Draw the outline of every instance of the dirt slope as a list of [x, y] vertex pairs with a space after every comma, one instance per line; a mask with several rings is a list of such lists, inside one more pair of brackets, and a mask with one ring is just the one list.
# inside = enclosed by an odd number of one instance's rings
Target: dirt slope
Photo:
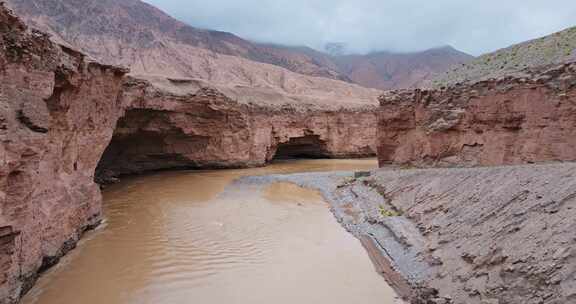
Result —
[[250, 183], [289, 182], [320, 190], [332, 206], [333, 212], [345, 228], [359, 238], [368, 251], [377, 269], [410, 304], [567, 304], [576, 302], [576, 242], [573, 232], [576, 227], [576, 163], [534, 165], [457, 169], [397, 170], [386, 168], [355, 178], [353, 173], [311, 173], [243, 178], [240, 182]]
[[[67, 43], [80, 49], [85, 53], [102, 62], [130, 67], [134, 73], [200, 78], [211, 81], [214, 71], [224, 69], [213, 62], [222, 55], [229, 55], [278, 66], [300, 74], [354, 82], [363, 86], [381, 89], [414, 87], [434, 75], [444, 71], [454, 64], [470, 59], [470, 56], [449, 48], [444, 48], [409, 54], [378, 53], [364, 56], [336, 57], [304, 47], [291, 47], [250, 42], [230, 33], [198, 29], [185, 24], [171, 17], [158, 9], [139, 0], [7, 0], [9, 4], [21, 15], [36, 27], [53, 34], [60, 43]], [[249, 71], [236, 71], [237, 77], [254, 78]]]
[[444, 86], [454, 84], [460, 82], [474, 82], [491, 78], [500, 78], [506, 75], [512, 75], [523, 76], [523, 70], [540, 66], [571, 62], [576, 60], [576, 26], [562, 31], [537, 39], [510, 46], [492, 53], [486, 54], [466, 63], [454, 67], [443, 74], [433, 79], [429, 84], [435, 86]]

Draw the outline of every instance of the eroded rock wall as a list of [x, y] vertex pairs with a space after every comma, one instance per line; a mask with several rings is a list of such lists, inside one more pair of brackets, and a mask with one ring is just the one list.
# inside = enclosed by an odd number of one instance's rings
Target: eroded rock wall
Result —
[[108, 182], [119, 175], [139, 173], [152, 170], [183, 168], [233, 168], [263, 166], [281, 153], [280, 157], [322, 157], [326, 158], [367, 157], [375, 155], [375, 143], [376, 107], [319, 109], [285, 104], [278, 107], [239, 102], [213, 87], [190, 80], [171, 80], [172, 84], [188, 87], [181, 92], [174, 93], [149, 80], [129, 78], [125, 81], [121, 101], [126, 109], [119, 121], [111, 143], [106, 150], [98, 168], [98, 181]]
[[557, 161], [576, 161], [576, 64], [566, 64], [544, 71], [533, 71], [530, 77], [524, 78], [509, 77], [504, 79], [483, 81], [470, 85], [457, 85], [449, 88], [437, 90], [393, 91], [381, 97], [378, 132], [378, 151], [381, 164], [393, 163], [398, 164], [448, 166], [462, 166], [516, 164]]
[[0, 303], [13, 303], [32, 286], [39, 272], [53, 264], [74, 245], [84, 230], [98, 223], [101, 218], [99, 187], [93, 182], [93, 173], [103, 150], [109, 142], [118, 114], [117, 97], [125, 71], [91, 62], [78, 52], [53, 44], [46, 35], [39, 32], [29, 31], [24, 24], [0, 4], [0, 264]]

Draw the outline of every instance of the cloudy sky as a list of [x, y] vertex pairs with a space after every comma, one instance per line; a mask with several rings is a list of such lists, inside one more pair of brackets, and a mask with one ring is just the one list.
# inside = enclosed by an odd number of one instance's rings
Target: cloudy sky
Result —
[[145, 0], [183, 21], [194, 26], [231, 32], [251, 40], [292, 45], [306, 45], [321, 50], [327, 42], [345, 42], [351, 52], [367, 52], [376, 50], [413, 51], [445, 45], [450, 45], [474, 55], [478, 55], [519, 42], [541, 36], [576, 25], [576, 0], [349, 0]]

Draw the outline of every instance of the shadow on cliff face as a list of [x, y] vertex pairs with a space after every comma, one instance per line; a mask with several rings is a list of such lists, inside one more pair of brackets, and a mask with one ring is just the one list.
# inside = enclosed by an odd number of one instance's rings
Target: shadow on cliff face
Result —
[[114, 183], [119, 176], [125, 175], [140, 174], [144, 172], [167, 169], [190, 168], [196, 167], [195, 162], [177, 151], [182, 150], [174, 146], [186, 141], [186, 150], [195, 150], [207, 145], [209, 137], [186, 134], [169, 122], [169, 117], [161, 111], [145, 110], [128, 110], [126, 115], [119, 120], [112, 139], [105, 151], [98, 165], [95, 175], [95, 181], [100, 184]]
[[287, 142], [278, 145], [274, 159], [285, 159], [308, 158], [314, 159], [325, 158], [330, 158], [330, 154], [327, 149], [325, 141], [321, 140], [318, 135], [304, 135], [306, 136], [290, 138]]
[[[199, 131], [194, 128], [184, 130], [175, 120], [181, 120], [173, 112], [144, 109], [130, 109], [118, 122], [112, 139], [102, 156], [95, 173], [95, 182], [103, 185], [117, 182], [119, 177], [127, 175], [134, 175], [152, 171], [182, 169], [210, 169], [247, 167], [263, 165], [269, 161], [264, 161], [260, 164], [253, 164], [247, 163], [243, 165], [219, 161], [213, 153], [224, 155], [233, 150], [237, 153], [242, 153], [238, 147], [221, 144], [227, 140], [215, 140], [206, 133], [199, 134], [191, 131]], [[326, 141], [322, 140], [319, 135], [307, 134], [299, 137], [292, 137], [285, 141], [276, 145], [273, 160], [334, 158], [328, 148]], [[227, 152], [222, 149], [231, 150]]]

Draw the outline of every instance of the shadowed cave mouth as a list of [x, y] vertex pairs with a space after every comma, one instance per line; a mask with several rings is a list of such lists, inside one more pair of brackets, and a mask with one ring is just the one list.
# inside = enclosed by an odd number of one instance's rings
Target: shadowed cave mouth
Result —
[[321, 140], [318, 135], [307, 135], [302, 137], [296, 137], [290, 138], [288, 142], [281, 143], [278, 145], [275, 153], [274, 160], [280, 160], [304, 158], [313, 159], [330, 158], [330, 155], [327, 150], [325, 142]]
[[[122, 176], [140, 174], [151, 171], [178, 169], [194, 169], [200, 166], [195, 162], [174, 151], [182, 149], [189, 151], [200, 150], [208, 144], [209, 137], [184, 134], [180, 129], [174, 127], [169, 118], [169, 113], [161, 111], [136, 109], [128, 111], [118, 122], [112, 139], [101, 158], [95, 172], [95, 182], [102, 185], [114, 183]], [[185, 148], [181, 147], [182, 143], [185, 143]]]
[[[112, 138], [101, 158], [95, 172], [95, 182], [104, 185], [117, 182], [119, 177], [130, 175], [136, 175], [151, 171], [189, 169], [212, 169], [223, 168], [223, 164], [195, 158], [202, 157], [202, 153], [209, 144], [210, 138], [205, 136], [190, 134], [186, 134], [170, 120], [176, 115], [170, 112], [146, 109], [132, 109], [119, 119]], [[281, 160], [303, 158], [313, 159], [330, 158], [325, 142], [317, 135], [307, 134], [301, 137], [294, 137], [276, 146], [274, 160]]]

